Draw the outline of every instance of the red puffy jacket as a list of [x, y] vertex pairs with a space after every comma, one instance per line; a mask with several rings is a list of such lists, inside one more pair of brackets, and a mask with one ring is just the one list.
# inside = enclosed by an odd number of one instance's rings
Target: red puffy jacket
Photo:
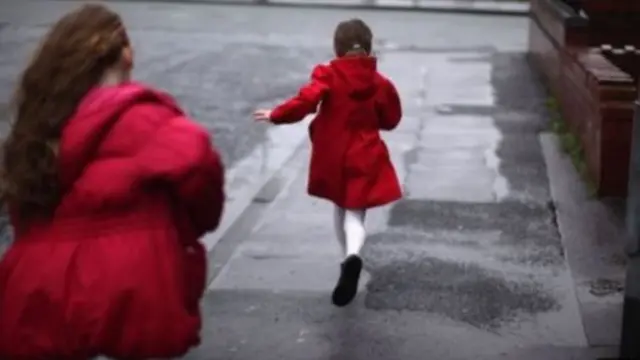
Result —
[[12, 215], [16, 239], [0, 263], [0, 359], [86, 359], [101, 354], [116, 358], [156, 358], [180, 356], [199, 343], [200, 320], [199, 301], [205, 289], [206, 269], [205, 250], [197, 239], [218, 226], [224, 202], [223, 185], [223, 168], [217, 152], [212, 147], [209, 134], [201, 127], [188, 119], [169, 96], [135, 83], [129, 83], [118, 86], [96, 88], [87, 95], [65, 127], [59, 143], [59, 170], [64, 196], [53, 217], [45, 221], [23, 221]]

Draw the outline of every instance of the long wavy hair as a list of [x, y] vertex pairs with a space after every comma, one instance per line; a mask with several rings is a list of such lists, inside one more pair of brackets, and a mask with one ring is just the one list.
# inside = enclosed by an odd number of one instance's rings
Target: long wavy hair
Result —
[[89, 90], [100, 83], [106, 71], [117, 65], [121, 58], [123, 49], [130, 44], [120, 16], [102, 5], [91, 4], [83, 6], [61, 18], [49, 31], [19, 80], [11, 107], [14, 122], [11, 131], [3, 145], [3, 158], [0, 187], [2, 200], [23, 217], [51, 216], [59, 204], [62, 195], [59, 180], [57, 157], [57, 145], [66, 122], [72, 116], [80, 102]]

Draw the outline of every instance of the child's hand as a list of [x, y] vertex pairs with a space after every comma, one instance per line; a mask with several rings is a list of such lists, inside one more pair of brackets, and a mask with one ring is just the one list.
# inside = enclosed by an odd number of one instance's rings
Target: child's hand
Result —
[[272, 111], [269, 109], [259, 109], [261, 110], [256, 110], [253, 115], [255, 120], [258, 121], [270, 121]]

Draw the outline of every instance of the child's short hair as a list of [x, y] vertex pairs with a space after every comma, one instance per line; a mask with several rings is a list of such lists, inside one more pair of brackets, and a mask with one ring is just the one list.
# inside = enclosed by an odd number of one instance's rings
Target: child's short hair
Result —
[[334, 35], [334, 49], [336, 56], [341, 57], [350, 54], [366, 53], [368, 56], [372, 50], [372, 43], [373, 35], [371, 30], [367, 24], [360, 19], [355, 18], [339, 23], [336, 27]]

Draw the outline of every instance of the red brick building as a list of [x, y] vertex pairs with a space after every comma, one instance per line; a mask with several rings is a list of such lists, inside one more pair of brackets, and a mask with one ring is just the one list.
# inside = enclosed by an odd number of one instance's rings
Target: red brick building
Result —
[[640, 0], [531, 0], [531, 16], [529, 50], [533, 62], [544, 76], [550, 90], [560, 103], [563, 117], [570, 129], [579, 139], [582, 145], [589, 174], [599, 196], [622, 196], [626, 195], [633, 114], [633, 103], [637, 97], [637, 86], [640, 69]]

